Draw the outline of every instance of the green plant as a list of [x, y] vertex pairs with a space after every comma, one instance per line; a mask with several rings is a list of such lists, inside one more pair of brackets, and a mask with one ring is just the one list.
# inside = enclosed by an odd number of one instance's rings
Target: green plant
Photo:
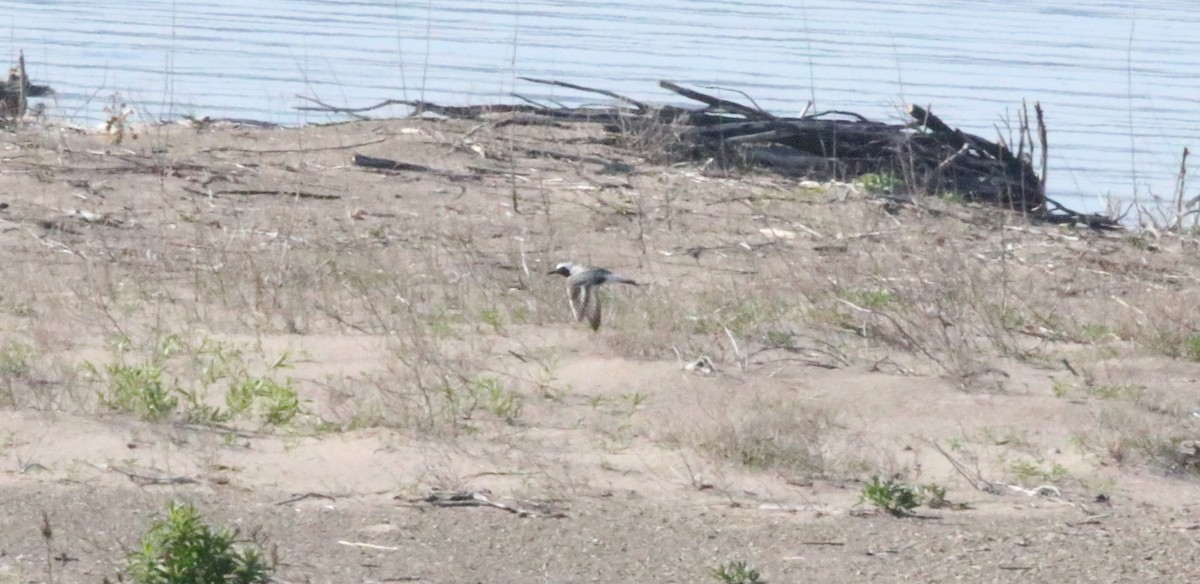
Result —
[[270, 570], [264, 561], [259, 544], [237, 546], [237, 534], [225, 528], [215, 529], [206, 524], [193, 506], [170, 503], [166, 517], [156, 521], [141, 539], [139, 548], [130, 553], [127, 559], [127, 571], [135, 584], [250, 584], [270, 582]]
[[890, 192], [904, 185], [903, 181], [894, 175], [884, 172], [862, 174], [854, 180], [864, 188], [873, 192]]
[[438, 305], [430, 308], [428, 313], [424, 315], [425, 325], [426, 329], [436, 338], [447, 338], [456, 335], [458, 325], [462, 323], [462, 315], [445, 306]]
[[1071, 383], [1065, 379], [1057, 378], [1052, 381], [1052, 389], [1053, 395], [1057, 398], [1063, 398], [1067, 396], [1071, 388]]
[[787, 349], [793, 347], [796, 334], [790, 331], [771, 330], [766, 332], [766, 336], [765, 343], [767, 347], [778, 349]]
[[785, 200], [793, 201], [798, 200], [820, 200], [828, 196], [829, 190], [823, 186], [802, 186], [797, 190], [792, 192], [790, 197], [785, 196]]
[[[205, 337], [198, 344], [189, 342], [177, 335], [169, 335], [152, 346], [149, 355], [143, 362], [131, 365], [125, 358], [133, 342], [124, 338], [117, 344], [117, 359], [106, 367], [102, 376], [95, 365], [87, 361], [80, 367], [93, 378], [104, 378], [107, 388], [99, 393], [101, 404], [114, 410], [134, 413], [147, 420], [158, 421], [179, 412], [182, 418], [190, 423], [220, 424], [253, 412], [260, 412], [264, 421], [272, 425], [286, 425], [301, 413], [299, 397], [290, 378], [280, 380], [272, 373], [290, 367], [290, 355], [286, 352], [266, 365], [264, 374], [252, 374], [241, 349], [231, 344]], [[211, 386], [223, 381], [228, 384], [224, 396], [224, 410], [209, 399]], [[163, 381], [168, 370], [182, 373], [182, 378], [194, 380], [186, 386], [180, 384], [177, 377], [171, 382]], [[186, 355], [188, 359], [178, 359], [179, 355]]]
[[1144, 392], [1144, 387], [1133, 384], [1108, 384], [1093, 386], [1088, 388], [1088, 392], [1095, 397], [1102, 399], [1114, 399], [1137, 400]]
[[17, 341], [11, 341], [0, 347], [0, 377], [7, 378], [19, 378], [29, 375], [30, 369], [30, 360], [34, 354], [33, 348], [28, 344]]
[[962, 203], [967, 201], [967, 198], [962, 193], [955, 191], [944, 191], [937, 194], [940, 199], [948, 203]]
[[249, 374], [239, 352], [233, 366], [228, 369], [226, 375], [232, 378], [225, 396], [226, 405], [231, 415], [236, 416], [255, 409], [256, 404], [261, 413], [265, 422], [276, 426], [288, 424], [301, 412], [299, 397], [290, 377], [279, 380], [271, 373], [281, 370], [291, 368], [291, 355], [286, 351], [267, 365], [267, 371], [261, 375], [255, 376]]
[[723, 563], [713, 570], [713, 577], [724, 584], [765, 584], [765, 580], [761, 579], [760, 573], [745, 561], [738, 560]]
[[494, 333], [500, 334], [499, 333], [503, 332], [504, 323], [500, 311], [494, 308], [489, 308], [482, 311], [481, 316], [483, 322], [491, 327]]
[[783, 304], [760, 299], [744, 298], [730, 304], [724, 304], [708, 314], [695, 319], [693, 332], [697, 334], [733, 334], [741, 336], [754, 332], [756, 328], [764, 324], [777, 322], [785, 312], [787, 307]]
[[946, 497], [946, 487], [933, 483], [928, 484], [922, 485], [918, 488], [917, 497], [921, 504], [934, 509], [954, 506]]
[[895, 294], [890, 290], [882, 288], [864, 288], [862, 289], [851, 289], [843, 290], [838, 293], [839, 297], [861, 308], [870, 309], [882, 309], [887, 307], [895, 302]]
[[184, 419], [189, 423], [213, 425], [223, 423], [229, 420], [232, 416], [231, 412], [225, 411], [204, 401], [204, 397], [199, 391], [185, 389], [181, 387], [176, 389], [185, 399], [185, 406], [183, 414]]
[[1041, 459], [1034, 461], [1026, 459], [1017, 459], [1009, 462], [1009, 470], [1020, 483], [1027, 483], [1034, 480], [1038, 481], [1055, 482], [1063, 480], [1069, 476], [1067, 469], [1060, 464], [1056, 463], [1047, 468], [1042, 467], [1045, 461]]
[[472, 392], [481, 397], [486, 409], [495, 416], [502, 419], [509, 424], [514, 424], [521, 414], [523, 409], [523, 398], [513, 390], [508, 390], [498, 378], [490, 376], [477, 377], [472, 384]]
[[518, 305], [511, 308], [509, 314], [510, 321], [514, 324], [527, 324], [531, 321], [532, 313], [528, 306], [522, 305]]
[[15, 382], [22, 379], [27, 379], [30, 375], [31, 368], [30, 361], [34, 353], [33, 348], [28, 344], [17, 341], [11, 341], [0, 348], [0, 381], [3, 391], [3, 398], [0, 403], [16, 404], [17, 399], [14, 389]]
[[624, 417], [631, 418], [648, 398], [648, 396], [640, 392], [633, 392], [631, 393], [623, 394], [622, 397], [627, 399], [629, 403], [629, 408]]
[[1184, 352], [1185, 356], [1189, 361], [1200, 362], [1200, 335], [1190, 335], [1184, 339]]
[[869, 503], [880, 509], [884, 510], [895, 516], [905, 516], [912, 515], [913, 511], [919, 504], [917, 493], [913, 486], [892, 478], [881, 480], [877, 475], [872, 477], [870, 482], [865, 485], [860, 495], [859, 504]]
[[554, 387], [558, 380], [558, 372], [560, 368], [560, 361], [557, 353], [550, 353], [542, 357], [535, 357], [537, 365], [534, 382], [540, 391], [543, 397], [560, 397], [565, 394], [570, 392], [570, 386], [568, 385], [561, 389], [557, 389]]
[[265, 408], [264, 420], [269, 424], [278, 426], [288, 424], [301, 412], [298, 394], [293, 387], [290, 377], [282, 384], [272, 379], [264, 378], [259, 388], [259, 395], [262, 399]]
[[[180, 339], [174, 335], [169, 335], [157, 341], [151, 348], [149, 357], [143, 362], [132, 365], [126, 363], [125, 355], [133, 344], [129, 338], [120, 338], [116, 344], [117, 360], [105, 366], [106, 390], [98, 393], [101, 404], [112, 410], [136, 414], [144, 419], [151, 421], [161, 420], [174, 412], [178, 404], [178, 381], [164, 382], [163, 364], [179, 351], [181, 346]], [[85, 361], [80, 368], [93, 379], [102, 377], [95, 365]]]
[[[178, 399], [174, 394], [177, 388], [174, 383], [166, 384], [163, 380], [163, 372], [160, 366], [149, 362], [134, 366], [114, 362], [106, 367], [108, 382], [106, 392], [100, 392], [99, 396], [102, 404], [113, 410], [137, 414], [144, 419], [151, 421], [161, 420], [174, 412], [178, 404]], [[89, 363], [84, 365], [95, 374], [95, 368]]]
[[744, 413], [732, 412], [703, 437], [697, 446], [719, 457], [756, 470], [783, 470], [789, 473], [806, 476], [822, 474], [826, 463], [822, 449], [823, 433], [832, 421], [821, 411], [801, 412], [796, 402], [771, 400], [753, 403]]
[[1103, 340], [1114, 339], [1119, 339], [1120, 337], [1117, 330], [1113, 327], [1108, 325], [1086, 324], [1079, 327], [1079, 335], [1085, 340], [1092, 343], [1096, 343]]
[[273, 425], [285, 425], [294, 419], [300, 412], [299, 398], [290, 378], [282, 382], [268, 376], [248, 377], [231, 382], [225, 399], [228, 410], [234, 416], [250, 410], [257, 403], [262, 410], [264, 422]]

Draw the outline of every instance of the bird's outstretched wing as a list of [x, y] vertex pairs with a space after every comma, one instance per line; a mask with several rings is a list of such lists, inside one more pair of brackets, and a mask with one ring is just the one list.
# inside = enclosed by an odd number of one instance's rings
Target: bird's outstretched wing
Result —
[[569, 302], [574, 318], [579, 322], [586, 318], [593, 331], [598, 330], [601, 320], [600, 298], [597, 290], [598, 286], [572, 282], [569, 286]]
[[569, 294], [569, 304], [572, 314], [576, 321], [581, 321], [584, 316], [584, 308], [587, 292], [584, 286], [577, 284], [571, 284], [568, 286]]
[[593, 331], [597, 331], [601, 323], [601, 303], [598, 290], [592, 290], [585, 295], [583, 307], [583, 311]]

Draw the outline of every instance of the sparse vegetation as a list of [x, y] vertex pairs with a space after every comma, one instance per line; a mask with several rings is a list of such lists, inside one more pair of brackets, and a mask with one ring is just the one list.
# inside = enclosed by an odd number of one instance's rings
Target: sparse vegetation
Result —
[[[266, 365], [263, 375], [251, 374], [241, 350], [206, 337], [197, 345], [190, 345], [180, 336], [170, 335], [152, 344], [149, 357], [129, 364], [135, 345], [125, 338], [117, 344], [116, 360], [100, 368], [88, 361], [79, 367], [90, 378], [104, 384], [104, 389], [99, 392], [100, 403], [112, 410], [134, 414], [149, 421], [159, 421], [178, 413], [187, 422], [207, 424], [223, 423], [256, 411], [267, 425], [287, 425], [301, 413], [300, 400], [290, 378], [279, 380], [274, 373], [291, 367], [286, 353]], [[222, 382], [226, 383], [223, 398], [225, 409], [211, 402], [211, 389]], [[196, 381], [186, 386], [182, 385], [178, 376], [169, 376], [168, 367]]]
[[1200, 362], [1200, 335], [1189, 335], [1184, 340], [1184, 355], [1189, 361]]
[[876, 192], [889, 193], [904, 186], [904, 181], [898, 177], [885, 173], [868, 173], [859, 176], [855, 181], [870, 191]]
[[165, 517], [156, 521], [143, 536], [139, 546], [129, 554], [126, 570], [134, 584], [264, 584], [269, 583], [271, 570], [264, 560], [260, 544], [255, 542], [239, 542], [236, 532], [223, 528], [214, 528], [207, 524], [192, 505], [171, 503]]
[[1052, 391], [1054, 396], [1058, 398], [1063, 398], [1068, 396], [1072, 388], [1072, 384], [1067, 380], [1063, 378], [1055, 378], [1052, 383]]
[[870, 481], [863, 487], [858, 504], [868, 503], [895, 516], [905, 516], [912, 515], [915, 508], [919, 506], [919, 502], [916, 488], [895, 478], [881, 479], [877, 475], [871, 477]]
[[1022, 458], [1017, 458], [1009, 462], [1009, 471], [1019, 483], [1026, 484], [1033, 481], [1054, 483], [1062, 481], [1070, 476], [1066, 468], [1057, 463], [1048, 464], [1042, 459], [1033, 460]]
[[1135, 384], [1127, 383], [1122, 384], [1105, 384], [1090, 386], [1087, 392], [1100, 399], [1115, 399], [1132, 401], [1137, 399], [1144, 393], [1144, 387]]
[[33, 347], [26, 343], [19, 341], [10, 341], [0, 346], [0, 379], [9, 380], [26, 377], [30, 374], [31, 366], [31, 361], [35, 353]]
[[[1106, 491], [1129, 493], [1127, 476], [1149, 481], [1168, 473], [1171, 490], [1200, 477], [1191, 409], [1200, 405], [1192, 371], [1200, 353], [1191, 245], [1168, 233], [1135, 239], [1032, 223], [1022, 217], [930, 196], [909, 204], [836, 184], [819, 189], [642, 163], [626, 187], [588, 174], [592, 164], [521, 155], [560, 128], [512, 126], [512, 141], [491, 141], [499, 127], [439, 123], [435, 132], [413, 120], [298, 130], [305, 142], [265, 147], [279, 136], [162, 131], [151, 161], [138, 153], [102, 156], [75, 134], [59, 135], [60, 151], [24, 145], [19, 163], [60, 184], [40, 190], [38, 206], [14, 199], [9, 218], [23, 227], [2, 233], [15, 259], [4, 287], [11, 340], [0, 346], [1, 405], [89, 415], [99, 407], [160, 423], [123, 426], [105, 472], [130, 471], [138, 481], [270, 482], [249, 457], [337, 442], [399, 460], [396, 480], [416, 499], [429, 485], [523, 490], [563, 500], [598, 489], [680, 488], [674, 495], [738, 506], [761, 504], [757, 483], [809, 485], [820, 505], [865, 505], [900, 517], [928, 508], [959, 508], [936, 481], [959, 480], [911, 466], [914, 434], [946, 448], [968, 475], [1025, 486], [1102, 485]], [[565, 258], [622, 268], [645, 285], [605, 295], [604, 327], [595, 334], [571, 320], [559, 279], [545, 277], [545, 267]], [[411, 181], [346, 166], [346, 146], [380, 139], [400, 142], [415, 163], [483, 171], [503, 159], [514, 181], [457, 181], [436, 172]], [[91, 472], [47, 447], [55, 434], [12, 431], [1, 447], [27, 481]], [[116, 166], [144, 162], [162, 192], [146, 193], [145, 172], [91, 172], [92, 187], [112, 181], [102, 196], [69, 184], [100, 161]], [[739, 582], [762, 581], [747, 563], [689, 565], [690, 575]], [[554, 146], [591, 160], [620, 157], [608, 143], [579, 143], [573, 133], [553, 133]], [[115, 213], [108, 222], [45, 211], [85, 207]], [[198, 460], [201, 471], [145, 469], [161, 460]], [[338, 495], [338, 480], [319, 476], [300, 488]], [[808, 495], [781, 488], [770, 492], [783, 508]], [[1031, 427], [1026, 406], [1064, 423]], [[873, 190], [895, 188], [890, 176], [864, 178]], [[860, 490], [826, 489], [881, 472], [873, 477]], [[230, 161], [244, 150], [256, 150], [254, 167]], [[1010, 505], [981, 492], [972, 503]], [[122, 129], [125, 147], [134, 148], [132, 126]], [[387, 546], [384, 536], [357, 541]], [[1048, 453], [1069, 447], [1070, 459]]]
[[483, 376], [475, 379], [472, 383], [472, 391], [478, 395], [485, 405], [485, 409], [493, 415], [509, 424], [515, 424], [520, 417], [523, 407], [523, 398], [513, 390], [506, 388], [500, 380], [493, 376]]
[[895, 300], [894, 293], [890, 290], [878, 288], [861, 288], [844, 290], [839, 293], [839, 297], [850, 303], [862, 308], [871, 309], [882, 309], [891, 306]]
[[946, 498], [946, 487], [933, 483], [920, 485], [917, 495], [922, 504], [933, 509], [957, 506]]
[[741, 411], [724, 412], [725, 417], [717, 420], [712, 428], [691, 439], [697, 441], [700, 449], [753, 470], [779, 470], [804, 476], [818, 476], [825, 471], [825, 462], [822, 450], [822, 434], [829, 422], [819, 413], [798, 411], [793, 403], [765, 403], [759, 402]]
[[713, 570], [713, 577], [723, 584], [765, 584], [766, 580], [761, 579], [760, 572], [748, 564], [748, 562], [740, 560], [734, 560], [722, 564]]

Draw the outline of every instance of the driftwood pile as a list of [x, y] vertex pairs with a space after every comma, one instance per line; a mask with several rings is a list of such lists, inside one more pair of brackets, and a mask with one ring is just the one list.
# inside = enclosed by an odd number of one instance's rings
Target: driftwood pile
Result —
[[1045, 192], [1046, 132], [1041, 104], [1035, 105], [1037, 143], [1040, 154], [1040, 173], [1033, 168], [1034, 137], [1027, 109], [1020, 113], [1016, 151], [1004, 141], [994, 142], [953, 128], [924, 107], [910, 105], [907, 112], [913, 121], [893, 124], [872, 121], [856, 113], [840, 111], [806, 112], [799, 117], [779, 117], [763, 110], [685, 88], [664, 80], [659, 86], [705, 105], [701, 108], [657, 107], [608, 91], [559, 81], [522, 78], [527, 81], [603, 95], [620, 103], [611, 107], [551, 107], [518, 95], [526, 105], [443, 106], [423, 101], [388, 100], [369, 107], [353, 109], [337, 108], [306, 97], [317, 105], [299, 109], [343, 113], [362, 117], [360, 113], [393, 104], [410, 106], [415, 114], [430, 113], [447, 117], [472, 119], [491, 114], [508, 114], [502, 123], [534, 124], [564, 121], [601, 123], [611, 131], [636, 136], [655, 135], [660, 143], [674, 143], [676, 155], [702, 160], [711, 158], [728, 165], [752, 166], [791, 176], [849, 179], [873, 172], [899, 179], [912, 193], [949, 195], [1021, 211], [1036, 219], [1059, 223], [1079, 223], [1094, 228], [1117, 228], [1117, 222], [1107, 216], [1077, 213], [1048, 198]]

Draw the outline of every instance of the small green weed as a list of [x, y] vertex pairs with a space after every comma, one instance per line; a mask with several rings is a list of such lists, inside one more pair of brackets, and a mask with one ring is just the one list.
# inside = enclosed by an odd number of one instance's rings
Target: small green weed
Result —
[[534, 382], [543, 397], [560, 397], [570, 392], [571, 388], [567, 385], [560, 389], [555, 387], [558, 381], [558, 372], [560, 368], [560, 361], [557, 353], [550, 353], [544, 356], [534, 358], [537, 364]]
[[738, 560], [726, 562], [722, 564], [713, 570], [713, 577], [724, 584], [765, 584], [765, 580], [761, 579], [760, 573], [745, 561]]
[[1184, 355], [1189, 361], [1200, 362], [1200, 335], [1189, 335], [1184, 341]]
[[948, 203], [963, 203], [967, 201], [967, 198], [962, 193], [955, 191], [946, 191], [938, 193], [938, 197], [942, 200]]
[[777, 349], [789, 349], [794, 346], [795, 338], [795, 333], [789, 331], [771, 330], [766, 332], [765, 339], [765, 343], [767, 347]]
[[0, 377], [8, 379], [25, 377], [29, 375], [31, 367], [30, 361], [34, 355], [34, 348], [28, 344], [18, 341], [11, 341], [0, 347]]
[[518, 305], [510, 308], [509, 318], [512, 323], [517, 325], [530, 323], [532, 319], [532, 312], [528, 306], [522, 305]]
[[872, 477], [870, 482], [864, 486], [858, 504], [869, 503], [895, 516], [909, 516], [913, 514], [913, 509], [920, 505], [916, 490], [913, 486], [893, 478], [882, 480], [877, 475]]
[[863, 289], [849, 289], [843, 290], [838, 293], [838, 297], [859, 307], [867, 309], [881, 309], [886, 308], [895, 302], [895, 295], [891, 290], [880, 288], [865, 288]]
[[264, 561], [260, 544], [238, 546], [236, 533], [225, 528], [215, 529], [206, 524], [194, 506], [170, 503], [166, 517], [156, 522], [141, 538], [140, 547], [129, 554], [126, 569], [134, 584], [264, 584], [270, 581], [270, 569]]
[[[93, 379], [104, 381], [106, 388], [98, 393], [101, 403], [111, 409], [135, 414], [147, 420], [156, 421], [178, 414], [189, 423], [220, 424], [255, 412], [269, 425], [285, 425], [301, 413], [300, 401], [291, 378], [279, 379], [274, 372], [291, 367], [288, 352], [267, 364], [263, 373], [254, 375], [240, 348], [207, 337], [197, 344], [190, 344], [177, 335], [171, 335], [153, 345], [145, 361], [130, 364], [126, 358], [132, 344], [127, 338], [117, 344], [117, 360], [105, 366], [103, 375], [91, 362], [82, 363], [81, 369]], [[222, 382], [226, 384], [223, 409], [209, 399], [212, 386]], [[167, 382], [168, 370], [195, 381], [185, 386], [174, 376]], [[189, 359], [178, 359], [185, 354]]]
[[1055, 378], [1052, 383], [1052, 389], [1053, 395], [1057, 398], [1065, 398], [1069, 393], [1072, 385], [1068, 380], [1061, 378]]
[[790, 200], [805, 200], [810, 201], [822, 199], [829, 196], [829, 190], [822, 186], [803, 186], [792, 193]]
[[0, 347], [0, 391], [3, 395], [0, 404], [10, 404], [15, 405], [17, 401], [14, 387], [17, 381], [29, 378], [31, 370], [30, 362], [34, 354], [34, 349], [28, 344], [17, 341], [11, 341]]
[[1032, 481], [1057, 482], [1069, 477], [1069, 472], [1061, 464], [1055, 463], [1047, 468], [1043, 467], [1045, 461], [1041, 459], [1034, 461], [1026, 459], [1017, 459], [1009, 462], [1009, 472], [1021, 483], [1028, 483]]
[[633, 392], [631, 393], [623, 394], [622, 397], [628, 401], [629, 407], [625, 416], [630, 419], [641, 407], [645, 403], [649, 396], [640, 392]]
[[1138, 399], [1144, 392], [1144, 387], [1134, 384], [1108, 384], [1093, 386], [1088, 388], [1088, 393], [1100, 399], [1115, 399], [1132, 401]]
[[1079, 335], [1085, 340], [1092, 343], [1096, 343], [1103, 340], [1120, 339], [1118, 332], [1114, 327], [1106, 325], [1086, 324], [1079, 327]]
[[99, 400], [104, 406], [116, 411], [133, 413], [147, 420], [156, 421], [165, 418], [174, 412], [178, 404], [178, 381], [164, 382], [163, 363], [175, 355], [181, 345], [177, 336], [171, 335], [160, 340], [151, 347], [150, 356], [143, 362], [131, 365], [126, 363], [125, 356], [132, 343], [125, 337], [116, 342], [117, 360], [105, 366], [105, 375], [100, 375], [98, 368], [90, 362], [82, 363], [81, 370], [94, 379], [107, 377], [106, 391], [98, 392]]
[[473, 383], [473, 392], [482, 399], [485, 409], [512, 426], [520, 418], [523, 408], [523, 399], [519, 394], [512, 390], [505, 388], [500, 379], [492, 376], [483, 376], [475, 379]]
[[920, 502], [927, 507], [937, 509], [937, 508], [954, 507], [961, 505], [950, 502], [946, 497], [946, 491], [945, 487], [934, 483], [919, 486], [917, 495]]
[[693, 332], [700, 334], [722, 333], [743, 336], [754, 331], [755, 327], [777, 320], [785, 311], [786, 307], [780, 305], [753, 299], [742, 299], [731, 305], [723, 306], [710, 314], [696, 319]]
[[482, 311], [481, 316], [483, 322], [491, 327], [494, 333], [499, 334], [503, 332], [504, 326], [503, 318], [500, 311], [494, 308], [490, 308]]
[[427, 330], [437, 338], [449, 338], [455, 336], [458, 331], [458, 327], [463, 321], [462, 315], [445, 306], [434, 306], [425, 317], [425, 323]]
[[256, 403], [262, 411], [262, 417], [267, 424], [279, 426], [288, 424], [301, 412], [299, 398], [290, 378], [282, 382], [267, 376], [261, 377], [248, 377], [232, 382], [226, 395], [226, 403], [230, 413], [236, 415], [251, 409]]
[[[164, 383], [162, 368], [153, 363], [144, 363], [137, 365], [128, 365], [121, 363], [113, 363], [106, 367], [108, 383], [106, 392], [99, 392], [101, 403], [110, 409], [122, 412], [133, 413], [144, 419], [151, 421], [161, 420], [174, 412], [178, 404], [177, 392], [179, 387], [173, 382]], [[85, 363], [85, 367], [91, 374], [96, 375], [95, 368]]]
[[872, 192], [878, 192], [889, 193], [903, 186], [904, 182], [896, 176], [889, 173], [868, 173], [861, 175], [854, 180], [864, 188]]

